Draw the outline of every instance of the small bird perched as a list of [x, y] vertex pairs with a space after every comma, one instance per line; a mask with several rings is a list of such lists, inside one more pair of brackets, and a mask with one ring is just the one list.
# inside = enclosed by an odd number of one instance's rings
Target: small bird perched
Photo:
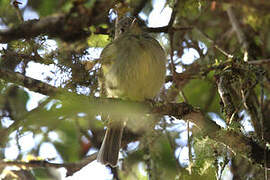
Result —
[[[116, 24], [115, 35], [115, 39], [103, 49], [100, 57], [102, 74], [100, 80], [105, 88], [107, 97], [110, 97], [124, 99], [135, 101], [142, 101], [154, 98], [159, 92], [165, 80], [166, 64], [166, 56], [164, 51], [158, 41], [153, 38], [141, 29], [135, 19], [128, 17], [124, 17]], [[119, 151], [121, 146], [121, 140], [124, 127], [124, 121], [109, 116], [109, 121], [105, 136], [102, 145], [98, 154], [97, 161], [110, 166], [115, 167], [117, 164]]]

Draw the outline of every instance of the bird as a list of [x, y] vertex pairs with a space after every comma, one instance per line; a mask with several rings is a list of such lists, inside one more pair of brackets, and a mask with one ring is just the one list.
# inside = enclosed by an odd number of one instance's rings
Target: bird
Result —
[[[120, 99], [141, 102], [152, 99], [158, 95], [165, 81], [166, 67], [166, 54], [164, 50], [157, 40], [152, 37], [141, 28], [138, 22], [135, 18], [128, 17], [124, 17], [115, 23], [115, 39], [103, 49], [100, 56], [101, 70], [100, 83], [104, 87], [106, 96], [109, 98], [118, 98]], [[112, 167], [116, 167], [118, 162], [118, 157], [121, 146], [121, 141], [126, 121], [122, 116], [112, 116], [107, 117], [109, 118], [105, 135], [97, 157], [97, 161], [105, 165], [109, 165]]]

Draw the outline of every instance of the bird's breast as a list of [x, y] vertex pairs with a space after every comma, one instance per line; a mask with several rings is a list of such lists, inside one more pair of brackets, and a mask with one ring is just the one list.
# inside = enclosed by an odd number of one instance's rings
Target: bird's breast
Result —
[[165, 65], [165, 54], [162, 48], [155, 39], [149, 39], [138, 36], [128, 36], [119, 41], [115, 44], [117, 51], [114, 57], [113, 63], [107, 68], [107, 72], [105, 75], [105, 84], [108, 95], [112, 97], [116, 97], [125, 98], [133, 100], [140, 101], [147, 99], [152, 99], [159, 91], [163, 83], [164, 83], [166, 66]]

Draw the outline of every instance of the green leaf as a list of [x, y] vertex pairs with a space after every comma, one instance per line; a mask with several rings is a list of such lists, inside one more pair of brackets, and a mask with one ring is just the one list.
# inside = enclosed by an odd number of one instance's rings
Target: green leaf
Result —
[[49, 180], [54, 179], [56, 178], [52, 176], [52, 171], [51, 173], [48, 169], [44, 168], [36, 168], [32, 170], [33, 173], [37, 180]]
[[207, 109], [208, 110], [206, 111], [219, 113], [220, 111], [219, 101], [219, 97], [217, 93], [216, 89], [213, 83], [207, 80], [195, 79], [193, 80], [191, 80], [183, 89], [184, 93], [187, 98], [189, 103], [196, 107], [196, 106], [199, 107], [203, 109]]
[[46, 16], [55, 12], [58, 8], [57, 7], [59, 6], [56, 6], [60, 3], [58, 1], [52, 0], [47, 0], [45, 1], [41, 1], [39, 6], [37, 10], [38, 11], [40, 16]]
[[66, 121], [62, 121], [56, 132], [57, 132], [61, 140], [61, 142], [55, 142], [53, 143], [63, 159], [68, 162], [75, 162], [79, 160], [80, 154], [80, 145], [78, 136], [78, 132], [76, 128], [75, 129], [76, 125], [75, 121], [69, 120], [64, 120]]
[[110, 44], [110, 39], [108, 35], [92, 34], [87, 40], [89, 46], [92, 47], [105, 47], [109, 42]]

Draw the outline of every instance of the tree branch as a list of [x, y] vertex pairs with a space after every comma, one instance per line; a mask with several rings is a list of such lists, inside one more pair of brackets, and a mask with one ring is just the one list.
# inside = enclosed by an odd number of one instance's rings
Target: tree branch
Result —
[[[74, 3], [69, 13], [65, 14], [58, 14], [50, 16], [37, 20], [30, 20], [21, 24], [16, 27], [9, 29], [0, 31], [0, 43], [7, 43], [11, 41], [23, 38], [30, 38], [35, 37], [42, 34], [46, 34], [50, 37], [57, 37], [65, 41], [73, 41], [83, 39], [90, 35], [90, 32], [84, 29], [92, 25], [97, 25], [106, 21], [107, 14], [109, 10], [115, 2], [113, 1], [107, 1], [101, 2], [97, 1], [94, 5], [92, 9], [86, 9], [82, 4], [78, 3]], [[98, 9], [101, 12], [97, 12]]]
[[[84, 29], [92, 25], [96, 25], [105, 22], [107, 10], [106, 9], [99, 13], [94, 13], [90, 10], [86, 10], [81, 12], [80, 11], [76, 12], [80, 15], [74, 16], [70, 14], [75, 12], [71, 12], [67, 14], [58, 14], [46, 17], [42, 19], [37, 20], [37, 19], [28, 21], [23, 23], [16, 27], [9, 29], [0, 31], [0, 43], [7, 43], [11, 41], [16, 40], [23, 38], [30, 38], [35, 37], [39, 35], [45, 34], [51, 37], [57, 37], [65, 41], [72, 41], [79, 40], [85, 38], [90, 35], [90, 32]], [[161, 32], [168, 32], [169, 26], [163, 26], [165, 27], [153, 28], [147, 28], [147, 31], [156, 33]], [[96, 3], [96, 8], [92, 9], [101, 9], [99, 7], [105, 7], [109, 10], [111, 6], [108, 6], [105, 1], [104, 3]], [[181, 27], [179, 28], [173, 28], [176, 30], [188, 30], [193, 27]], [[101, 29], [99, 33], [104, 34], [108, 34], [107, 30]], [[84, 12], [86, 14], [80, 14]]]
[[188, 30], [192, 30], [193, 28], [192, 26], [182, 27], [171, 27], [167, 25], [167, 26], [160, 27], [154, 28], [149, 27], [147, 28], [146, 29], [147, 32], [156, 33], [165, 32], [163, 33], [168, 33], [170, 27], [172, 31], [179, 31], [184, 30], [182, 31]]
[[256, 65], [269, 64], [270, 64], [270, 59], [262, 59], [258, 60], [253, 60], [246, 62], [249, 64]]
[[49, 96], [53, 96], [57, 93], [63, 92], [64, 90], [60, 88], [57, 88], [41, 81], [28, 77], [27, 77], [20, 73], [14, 72], [10, 70], [2, 68], [0, 68], [0, 78], [5, 80], [9, 82], [16, 83], [14, 84], [20, 85], [27, 88], [32, 91], [36, 92]]
[[142, 0], [137, 4], [139, 5], [133, 8], [131, 14], [133, 15], [131, 16], [137, 17], [138, 15], [145, 6], [149, 1], [150, 0]]
[[239, 43], [243, 46], [244, 51], [245, 55], [244, 57], [244, 61], [247, 61], [248, 60], [248, 56], [247, 51], [248, 51], [249, 43], [247, 41], [243, 31], [242, 30], [234, 14], [231, 5], [229, 8], [228, 6], [227, 13], [233, 28], [236, 33]]
[[[249, 159], [259, 164], [264, 165], [264, 153], [266, 144], [258, 144], [258, 142], [256, 142], [251, 138], [247, 137], [242, 134], [235, 131], [229, 130], [224, 130], [214, 122], [212, 120], [208, 119], [207, 115], [206, 115], [199, 111], [195, 109], [194, 111], [194, 109], [186, 113], [183, 117], [184, 120], [188, 120], [197, 125], [197, 126], [202, 134], [202, 136], [209, 137], [219, 143], [226, 146], [227, 147], [233, 152], [239, 155], [243, 155], [244, 157]], [[268, 156], [266, 160], [267, 164], [269, 169], [270, 165], [270, 157]], [[173, 105], [175, 109], [178, 105], [183, 106], [183, 102], [182, 104]], [[268, 149], [266, 153], [269, 154], [270, 150]], [[170, 111], [167, 115], [171, 114], [171, 112]]]
[[0, 31], [0, 43], [7, 43], [11, 41], [23, 38], [28, 38], [35, 37], [42, 34], [46, 34], [50, 36], [50, 37], [54, 37], [58, 36], [63, 38], [66, 39], [64, 36], [65, 32], [64, 33], [65, 21], [65, 15], [63, 14], [58, 14], [60, 15], [51, 16], [38, 20], [31, 20], [21, 24], [19, 26], [9, 29], [2, 31]]
[[82, 168], [96, 159], [97, 155], [97, 153], [95, 153], [91, 155], [86, 157], [78, 162], [74, 163], [61, 163], [63, 164], [57, 163], [53, 163], [49, 162], [46, 160], [30, 160], [29, 162], [17, 161], [0, 161], [0, 167], [7, 166], [15, 166], [31, 168], [49, 168], [47, 167], [59, 168], [63, 167], [66, 168], [67, 171], [66, 176], [71, 176]]

